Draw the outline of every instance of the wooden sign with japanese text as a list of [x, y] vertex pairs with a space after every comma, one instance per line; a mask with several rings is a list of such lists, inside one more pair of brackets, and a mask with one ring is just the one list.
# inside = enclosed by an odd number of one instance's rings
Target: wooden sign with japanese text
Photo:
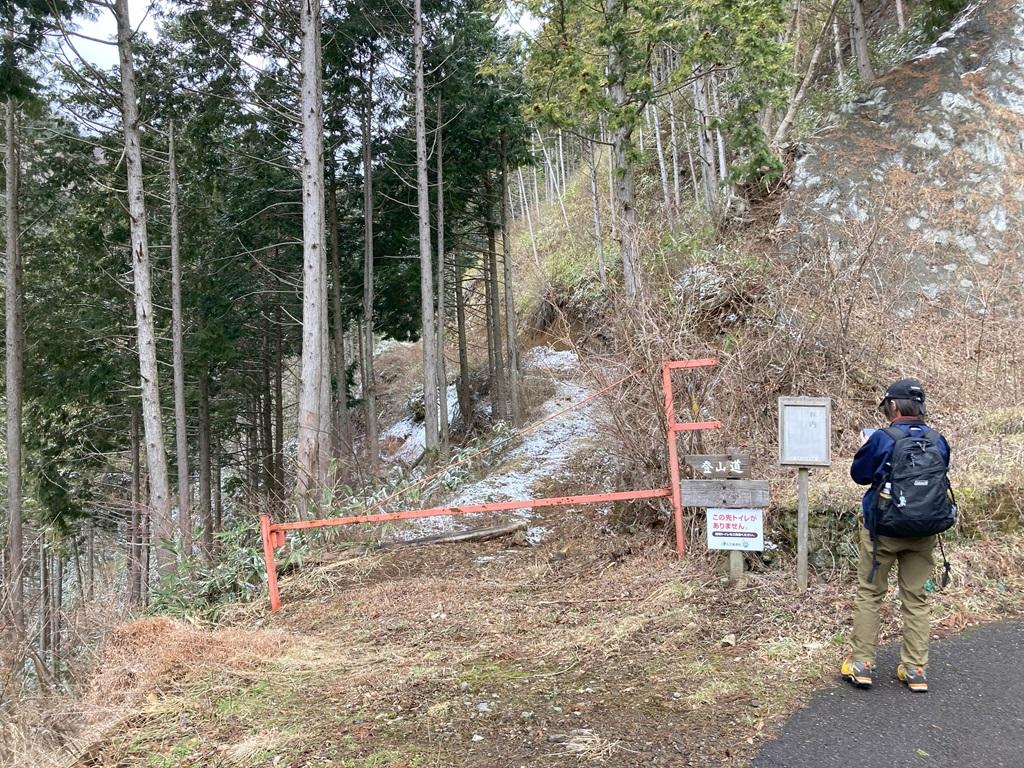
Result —
[[684, 464], [691, 469], [693, 477], [703, 479], [742, 479], [750, 477], [750, 461], [749, 456], [738, 454], [725, 454], [721, 455], [693, 455], [684, 457]]

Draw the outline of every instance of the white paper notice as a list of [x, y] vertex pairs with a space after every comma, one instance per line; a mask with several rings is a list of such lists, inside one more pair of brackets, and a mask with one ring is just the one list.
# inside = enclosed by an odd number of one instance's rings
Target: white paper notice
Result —
[[707, 513], [707, 536], [708, 548], [714, 550], [733, 550], [764, 551], [763, 520], [763, 509], [730, 509], [708, 508]]
[[820, 464], [827, 463], [829, 459], [829, 440], [826, 408], [821, 406], [783, 405], [783, 462], [787, 464], [798, 464], [805, 462], [812, 464]]

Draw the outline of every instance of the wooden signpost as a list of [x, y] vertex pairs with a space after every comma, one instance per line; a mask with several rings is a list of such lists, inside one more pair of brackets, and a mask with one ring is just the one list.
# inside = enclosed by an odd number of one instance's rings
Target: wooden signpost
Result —
[[682, 505], [690, 507], [704, 507], [707, 513], [708, 548], [729, 551], [729, 580], [733, 585], [742, 579], [744, 562], [743, 551], [761, 551], [763, 547], [763, 508], [769, 504], [769, 483], [764, 480], [750, 480], [750, 458], [730, 448], [725, 454], [684, 456], [683, 460], [694, 479], [683, 480], [681, 484]]
[[778, 403], [779, 457], [780, 466], [794, 466], [798, 468], [798, 588], [801, 593], [807, 589], [808, 583], [809, 493], [808, 482], [810, 467], [831, 467], [831, 398], [793, 397], [779, 397]]
[[768, 505], [769, 497], [769, 484], [767, 480], [683, 480], [682, 485], [682, 502], [684, 506], [695, 507], [740, 508], [762, 508]]

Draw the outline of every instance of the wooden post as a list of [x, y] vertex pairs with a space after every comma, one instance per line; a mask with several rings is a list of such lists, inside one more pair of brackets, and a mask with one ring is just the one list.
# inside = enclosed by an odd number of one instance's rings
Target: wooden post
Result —
[[809, 498], [808, 483], [809, 469], [801, 466], [798, 471], [798, 492], [799, 496], [798, 505], [798, 592], [806, 592], [808, 585], [808, 547], [809, 525]]
[[268, 590], [272, 612], [277, 612], [280, 607], [280, 596], [278, 584], [274, 551], [275, 542], [271, 530], [271, 523], [269, 515], [263, 514], [260, 518], [261, 535], [266, 567]]
[[677, 447], [677, 435], [675, 429], [674, 400], [671, 379], [671, 368], [664, 362], [662, 368], [666, 418], [666, 428], [668, 455], [676, 545], [676, 551], [681, 556], [685, 554], [686, 540], [683, 524], [683, 519], [681, 497], [681, 488]]
[[[729, 584], [733, 586], [739, 585], [743, 580], [745, 565], [745, 559], [741, 550], [730, 550], [729, 555]], [[741, 476], [746, 477], [749, 473], [749, 458], [741, 455], [741, 450], [736, 447], [726, 447], [726, 453], [731, 463], [733, 459], [738, 460], [741, 468], [740, 472]], [[730, 471], [735, 468], [730, 462], [729, 467]]]
[[742, 551], [738, 550], [729, 550], [729, 581], [730, 585], [737, 585], [742, 581], [744, 572], [744, 559]]

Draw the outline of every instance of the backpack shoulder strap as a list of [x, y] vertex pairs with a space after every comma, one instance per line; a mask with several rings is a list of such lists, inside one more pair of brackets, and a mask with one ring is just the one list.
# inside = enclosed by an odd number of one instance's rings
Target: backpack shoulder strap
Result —
[[907, 433], [901, 429], [897, 427], [890, 426], [883, 429], [882, 431], [891, 437], [894, 441], [898, 441], [897, 442], [907, 436]]

